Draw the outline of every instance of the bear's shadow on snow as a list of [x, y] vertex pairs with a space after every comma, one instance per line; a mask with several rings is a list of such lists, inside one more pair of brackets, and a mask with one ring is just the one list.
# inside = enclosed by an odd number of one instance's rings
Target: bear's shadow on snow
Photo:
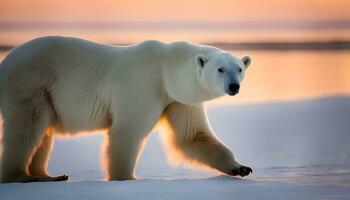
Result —
[[246, 183], [251, 182], [255, 182], [255, 180], [243, 178], [235, 177], [224, 175], [217, 175], [219, 176], [215, 176], [204, 178], [143, 178], [141, 177], [135, 180], [131, 180], [134, 181], [218, 181], [223, 182], [221, 181], [230, 182], [238, 182], [242, 183], [242, 182]]

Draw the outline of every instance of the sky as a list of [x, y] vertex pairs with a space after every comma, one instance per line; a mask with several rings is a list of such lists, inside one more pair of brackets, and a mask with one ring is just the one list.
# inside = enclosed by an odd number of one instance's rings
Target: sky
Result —
[[[174, 1], [158, 0], [43, 0], [0, 0], [0, 45], [14, 46], [37, 37], [48, 35], [59, 35], [79, 37], [103, 42], [116, 43], [133, 43], [148, 39], [155, 39], [167, 42], [178, 40], [184, 40], [197, 43], [218, 41], [225, 42], [298, 41], [320, 41], [349, 40], [350, 14], [350, 0], [221, 0], [178, 0]], [[323, 53], [317, 52], [305, 52], [301, 53], [289, 52], [243, 52], [235, 52], [242, 56], [246, 54], [253, 58], [253, 70], [250, 69], [244, 84], [244, 89], [237, 98], [222, 98], [222, 104], [245, 102], [277, 101], [337, 94], [350, 94], [349, 53], [328, 51]], [[94, 30], [86, 29], [80, 29], [77, 23], [83, 22], [111, 23], [112, 27], [119, 27], [110, 31], [107, 26], [92, 26]], [[330, 24], [338, 24], [336, 22], [344, 22], [346, 28], [339, 29], [329, 26], [323, 29], [312, 29], [312, 22], [326, 22]], [[124, 29], [119, 26], [115, 26], [114, 22], [120, 22], [125, 23], [127, 28], [133, 27], [132, 23], [136, 24], [137, 29]], [[239, 29], [226, 29], [226, 23], [237, 22]], [[291, 29], [291, 24], [297, 27], [305, 27], [309, 30], [300, 31]], [[72, 23], [68, 26], [57, 26], [53, 23]], [[41, 23], [52, 23], [54, 27], [41, 26]], [[161, 26], [150, 26], [148, 22], [160, 23]], [[5, 56], [6, 52], [0, 52], [0, 60]], [[287, 81], [286, 77], [292, 77], [297, 81]], [[249, 24], [248, 29], [244, 30], [242, 24]], [[185, 30], [177, 30], [176, 25], [181, 28], [185, 26]], [[140, 25], [145, 25], [146, 29], [138, 29]], [[17, 23], [25, 23], [30, 22], [23, 27]], [[208, 30], [197, 29], [192, 27], [208, 28]], [[272, 71], [278, 75], [265, 74]], [[208, 26], [204, 23], [210, 23], [215, 26]], [[223, 26], [218, 26], [218, 22], [222, 22]], [[215, 102], [209, 105], [220, 105]], [[39, 26], [31, 25], [39, 22]], [[158, 27], [165, 27], [161, 31]]]
[[161, 22], [166, 21], [185, 22], [219, 22], [252, 21], [270, 21], [275, 22], [294, 21], [298, 22], [311, 21], [337, 21], [350, 20], [350, 12], [348, 11], [350, 6], [350, 1], [346, 0], [243, 0], [238, 1], [230, 0], [179, 0], [175, 1], [155, 0], [100, 0], [96, 1], [88, 0], [76, 0], [72, 1], [54, 0], [0, 0], [0, 22], [12, 23], [13, 22], [109, 22], [133, 22], [138, 21]]

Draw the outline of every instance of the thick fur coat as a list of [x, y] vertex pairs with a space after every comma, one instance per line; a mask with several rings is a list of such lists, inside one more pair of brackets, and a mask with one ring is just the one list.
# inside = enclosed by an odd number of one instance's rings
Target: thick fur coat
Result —
[[54, 134], [71, 135], [97, 130], [106, 130], [105, 160], [106, 176], [107, 180], [125, 180], [134, 178], [134, 169], [143, 146], [144, 140], [155, 125], [161, 121], [168, 127], [162, 134], [168, 151], [175, 159], [203, 165], [230, 175], [248, 175], [252, 170], [236, 162], [230, 150], [216, 138], [208, 123], [203, 102], [222, 96], [226, 93], [232, 95], [237, 93], [245, 70], [251, 61], [249, 57], [239, 59], [217, 48], [182, 42], [167, 44], [156, 41], [146, 41], [139, 44], [122, 47], [103, 44], [75, 38], [50, 36], [32, 40], [13, 49], [0, 65], [0, 105], [3, 121], [3, 129], [1, 165], [0, 177], [2, 182], [56, 181], [68, 179], [66, 175], [54, 177], [48, 175], [47, 165], [52, 147]]

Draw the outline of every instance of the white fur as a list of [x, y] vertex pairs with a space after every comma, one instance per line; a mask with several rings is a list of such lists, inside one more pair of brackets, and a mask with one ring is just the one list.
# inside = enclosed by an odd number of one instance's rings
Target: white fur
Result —
[[[50, 36], [33, 40], [13, 49], [0, 65], [0, 106], [4, 121], [3, 152], [1, 163], [1, 182], [28, 181], [44, 181], [55, 180], [55, 177], [49, 177], [47, 173], [47, 164], [52, 145], [52, 137], [56, 134], [74, 135], [84, 131], [107, 130], [106, 143], [105, 164], [108, 180], [134, 179], [134, 169], [147, 135], [161, 117], [165, 120], [169, 128], [167, 133], [163, 133], [169, 146], [173, 152], [180, 152], [182, 158], [208, 166], [228, 174], [232, 169], [242, 166], [235, 162], [231, 152], [215, 136], [208, 124], [203, 107], [202, 102], [224, 95], [230, 74], [237, 80], [241, 81], [244, 76], [234, 72], [238, 68], [246, 68], [245, 62], [217, 48], [182, 42], [167, 44], [156, 41], [148, 41], [126, 47], [114, 46], [74, 38]], [[224, 67], [228, 70], [223, 75], [217, 73], [217, 67]], [[205, 59], [205, 66], [201, 66], [202, 62], [198, 58]]]

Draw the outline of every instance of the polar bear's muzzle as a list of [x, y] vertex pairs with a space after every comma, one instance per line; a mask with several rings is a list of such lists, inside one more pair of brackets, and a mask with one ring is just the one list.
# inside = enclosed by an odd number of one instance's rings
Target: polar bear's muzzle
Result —
[[232, 96], [237, 94], [238, 92], [239, 94], [240, 85], [236, 83], [230, 83], [226, 92], [227, 92], [227, 94]]

